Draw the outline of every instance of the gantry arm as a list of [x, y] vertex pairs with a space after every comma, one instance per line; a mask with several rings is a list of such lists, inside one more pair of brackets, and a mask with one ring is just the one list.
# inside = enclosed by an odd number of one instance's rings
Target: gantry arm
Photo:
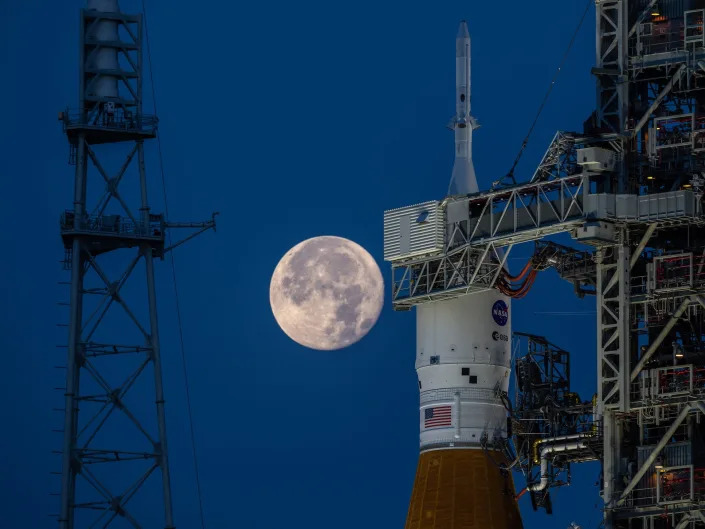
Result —
[[216, 230], [216, 224], [215, 217], [220, 213], [215, 211], [212, 215], [212, 219], [208, 221], [199, 223], [191, 223], [167, 222], [164, 224], [165, 228], [199, 228], [197, 231], [164, 249], [164, 254], [192, 239], [204, 232], [210, 229]]

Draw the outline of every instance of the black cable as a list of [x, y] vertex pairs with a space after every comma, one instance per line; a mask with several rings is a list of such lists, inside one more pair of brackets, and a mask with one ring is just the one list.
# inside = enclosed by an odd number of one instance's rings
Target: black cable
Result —
[[504, 178], [510, 177], [512, 182], [516, 183], [514, 176], [514, 171], [524, 151], [528, 144], [529, 139], [535, 127], [549, 97], [556, 82], [557, 78], [565, 63], [571, 49], [584, 21], [590, 6], [594, 0], [588, 0], [585, 9], [577, 27], [573, 34], [559, 66], [554, 75], [533, 122], [525, 138], [510, 170]]
[[[173, 250], [170, 255], [175, 298], [182, 363], [184, 378], [191, 440], [197, 490], [201, 527], [205, 529], [205, 524], [200, 481], [200, 476], [197, 455], [188, 377], [186, 362], [181, 315], [174, 256]], [[155, 89], [153, 77], [150, 42], [149, 37], [145, 0], [142, 0], [142, 7], [144, 16], [145, 34], [152, 95], [155, 115], [158, 115]], [[160, 135], [157, 135], [158, 152], [163, 192], [163, 196], [166, 218], [170, 219], [169, 215], [163, 158]], [[169, 246], [172, 245], [171, 231], [167, 230]]]

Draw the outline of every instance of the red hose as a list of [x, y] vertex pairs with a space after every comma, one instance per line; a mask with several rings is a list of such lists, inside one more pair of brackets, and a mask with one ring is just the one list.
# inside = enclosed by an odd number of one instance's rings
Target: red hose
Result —
[[504, 294], [510, 297], [517, 299], [525, 296], [529, 291], [535, 280], [537, 273], [536, 269], [531, 271], [521, 284], [515, 286], [506, 281], [506, 276], [495, 286]]
[[522, 270], [517, 276], [513, 276], [508, 273], [505, 273], [505, 277], [510, 281], [517, 281], [523, 278], [532, 266], [532, 261], [530, 258]]

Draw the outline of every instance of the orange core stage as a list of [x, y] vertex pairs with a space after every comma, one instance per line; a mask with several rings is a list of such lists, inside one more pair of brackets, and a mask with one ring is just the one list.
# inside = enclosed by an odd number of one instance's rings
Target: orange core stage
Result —
[[502, 473], [498, 465], [507, 461], [500, 452], [477, 449], [445, 449], [422, 452], [420, 456], [405, 529], [523, 529], [516, 499], [511, 471]]

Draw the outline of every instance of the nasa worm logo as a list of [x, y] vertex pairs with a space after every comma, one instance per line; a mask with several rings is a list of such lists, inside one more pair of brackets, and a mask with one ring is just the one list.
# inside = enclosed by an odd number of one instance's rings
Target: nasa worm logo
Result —
[[492, 316], [494, 320], [498, 325], [503, 326], [507, 324], [508, 318], [508, 308], [506, 303], [502, 300], [497, 300], [494, 304], [492, 308]]

